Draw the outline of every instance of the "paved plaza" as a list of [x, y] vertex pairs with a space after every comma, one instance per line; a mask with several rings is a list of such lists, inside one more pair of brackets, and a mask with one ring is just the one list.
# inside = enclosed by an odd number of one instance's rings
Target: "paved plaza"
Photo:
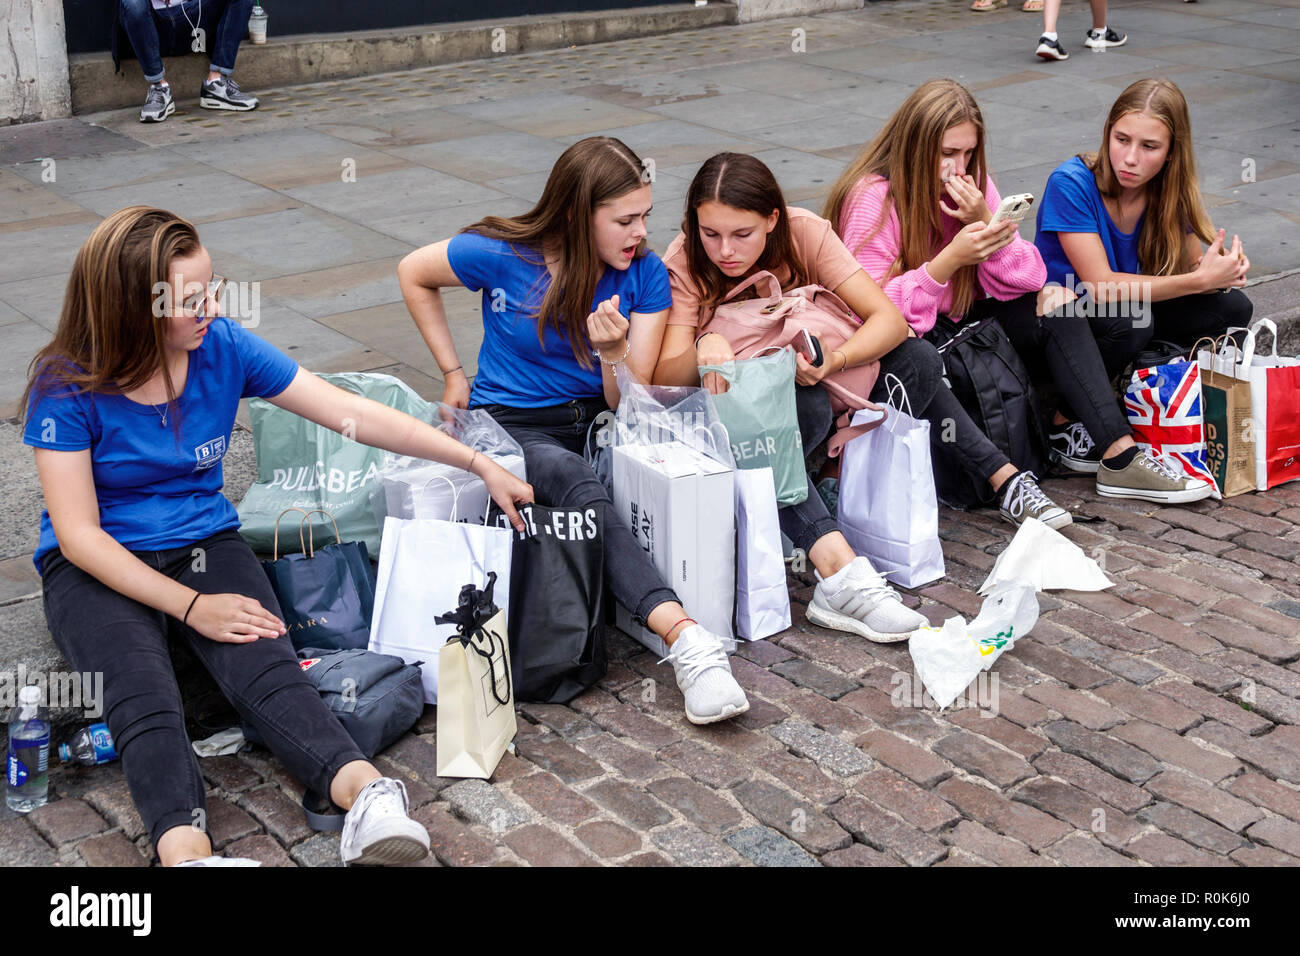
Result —
[[[915, 85], [936, 75], [958, 78], [976, 94], [987, 122], [990, 165], [1002, 193], [1040, 192], [1051, 169], [1074, 153], [1098, 148], [1105, 111], [1124, 86], [1147, 74], [1173, 78], [1190, 98], [1199, 170], [1215, 224], [1241, 235], [1253, 263], [1255, 311], [1289, 322], [1300, 310], [1300, 1], [1112, 2], [1109, 19], [1130, 41], [1101, 55], [1083, 49], [1087, 4], [1066, 0], [1059, 31], [1071, 59], [1047, 64], [1032, 56], [1042, 17], [1017, 8], [973, 15], [962, 0], [896, 0], [863, 9], [444, 66], [311, 86], [256, 91], [264, 106], [251, 114], [213, 114], [184, 99], [165, 124], [140, 125], [134, 108], [0, 130], [0, 454], [7, 492], [0, 518], [0, 665], [57, 666], [31, 564], [42, 504], [33, 466], [13, 419], [30, 357], [51, 338], [75, 250], [104, 215], [135, 202], [161, 205], [195, 221], [219, 273], [261, 286], [259, 334], [314, 371], [379, 370], [400, 376], [428, 399], [442, 393], [437, 368], [403, 305], [394, 272], [400, 257], [485, 215], [527, 209], [561, 150], [589, 134], [617, 135], [655, 166], [651, 245], [662, 252], [677, 231], [689, 178], [717, 150], [751, 151], [774, 169], [790, 201], [816, 210], [846, 163]], [[1173, 509], [1097, 498], [1088, 478], [1044, 482], [1055, 501], [1096, 519], [1065, 530], [1117, 583], [1104, 593], [1043, 593], [1039, 625], [996, 664], [997, 697], [941, 712], [899, 694], [913, 674], [907, 646], [879, 646], [805, 621], [812, 578], [791, 575], [794, 628], [739, 650], [732, 667], [753, 705], [742, 719], [701, 729], [686, 722], [670, 668], [612, 629], [610, 673], [570, 706], [520, 705], [518, 746], [488, 783], [436, 777], [434, 711], [376, 762], [404, 782], [436, 849], [428, 864], [1093, 865], [1300, 865], [1300, 485]], [[0, 862], [147, 866], [151, 852], [118, 765], [55, 772], [52, 803], [24, 818], [0, 808]], [[263, 749], [200, 762], [210, 788], [208, 825], [219, 850], [283, 865], [338, 864], [338, 837], [310, 833], [298, 805], [301, 789]], [[1014, 531], [992, 512], [941, 512], [947, 579], [906, 596], [933, 622], [979, 610], [975, 591]], [[478, 298], [455, 289], [445, 295], [454, 339], [470, 375], [481, 333]], [[237, 429], [225, 462], [228, 495], [238, 502], [256, 474], [249, 432]], [[1292, 322], [1282, 347], [1300, 349]]]

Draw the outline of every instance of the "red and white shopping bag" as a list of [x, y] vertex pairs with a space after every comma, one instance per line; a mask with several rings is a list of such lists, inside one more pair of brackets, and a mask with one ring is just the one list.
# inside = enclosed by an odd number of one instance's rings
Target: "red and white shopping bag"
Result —
[[[1251, 324], [1245, 335], [1237, 368], [1237, 377], [1249, 380], [1251, 400], [1251, 426], [1255, 439], [1256, 489], [1262, 491], [1292, 480], [1300, 479], [1300, 358], [1277, 356], [1277, 328], [1271, 320], [1264, 317]], [[1273, 334], [1273, 349], [1270, 355], [1256, 355], [1256, 336], [1262, 327]]]

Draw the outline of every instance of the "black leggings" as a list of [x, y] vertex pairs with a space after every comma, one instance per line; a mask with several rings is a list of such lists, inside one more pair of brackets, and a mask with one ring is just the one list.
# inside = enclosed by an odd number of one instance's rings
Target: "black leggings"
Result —
[[[114, 740], [134, 803], [155, 845], [167, 829], [190, 825], [206, 830], [205, 785], [185, 729], [183, 702], [167, 649], [168, 639], [179, 638], [189, 646], [242, 717], [259, 732], [266, 745], [298, 781], [326, 795], [333, 778], [346, 763], [366, 759], [301, 670], [289, 636], [236, 644], [209, 640], [172, 617], [116, 592], [53, 550], [42, 564], [46, 619], [56, 644], [75, 670], [103, 674], [104, 717]], [[272, 614], [282, 616], [265, 571], [237, 532], [229, 530], [180, 548], [132, 553], [154, 569], [204, 594], [234, 593], [253, 598]]]

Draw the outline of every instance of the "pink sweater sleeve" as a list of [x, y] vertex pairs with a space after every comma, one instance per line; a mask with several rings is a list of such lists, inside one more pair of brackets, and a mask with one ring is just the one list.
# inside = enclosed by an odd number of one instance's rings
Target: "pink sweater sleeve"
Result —
[[[977, 267], [978, 278], [981, 288], [990, 297], [1004, 301], [1016, 298], [1027, 292], [1041, 290], [1046, 282], [1047, 272], [1042, 255], [1034, 244], [1026, 240], [1018, 234], [1011, 243], [995, 253]], [[990, 210], [996, 211], [1001, 198], [990, 176], [987, 180], [985, 196]]]
[[887, 180], [876, 178], [856, 188], [848, 197], [841, 212], [841, 234], [845, 244], [854, 254], [866, 273], [882, 287], [886, 294], [900, 310], [908, 324], [920, 336], [934, 327], [940, 306], [948, 287], [935, 281], [922, 266], [895, 276], [886, 283], [881, 281], [889, 271], [901, 250], [901, 230], [896, 211], [891, 208], [888, 220], [882, 228], [876, 231], [887, 192]]

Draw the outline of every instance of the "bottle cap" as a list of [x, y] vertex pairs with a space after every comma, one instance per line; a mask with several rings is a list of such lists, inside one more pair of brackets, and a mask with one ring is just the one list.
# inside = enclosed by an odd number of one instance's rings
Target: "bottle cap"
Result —
[[40, 704], [42, 696], [41, 689], [38, 685], [27, 685], [20, 689], [18, 697], [19, 704]]

